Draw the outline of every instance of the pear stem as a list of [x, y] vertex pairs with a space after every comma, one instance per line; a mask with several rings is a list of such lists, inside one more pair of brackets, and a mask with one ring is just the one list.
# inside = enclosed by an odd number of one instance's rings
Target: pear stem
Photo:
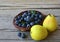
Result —
[[50, 12], [48, 15], [52, 16], [51, 15]]

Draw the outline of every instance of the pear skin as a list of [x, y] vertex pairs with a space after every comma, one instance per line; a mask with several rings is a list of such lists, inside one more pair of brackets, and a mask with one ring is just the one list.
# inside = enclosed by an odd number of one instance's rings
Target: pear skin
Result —
[[48, 31], [51, 32], [55, 31], [57, 28], [57, 22], [54, 16], [55, 15], [49, 14], [45, 19], [43, 23], [43, 27], [47, 28]]

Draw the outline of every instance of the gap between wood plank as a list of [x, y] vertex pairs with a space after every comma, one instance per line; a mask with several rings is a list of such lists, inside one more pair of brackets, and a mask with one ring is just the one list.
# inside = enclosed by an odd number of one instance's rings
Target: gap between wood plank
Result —
[[25, 8], [20, 7], [22, 8], [17, 7], [13, 7], [7, 8], [9, 7], [1, 8], [0, 6], [0, 10], [14, 10], [25, 9], [60, 9], [60, 7], [56, 7], [44, 8], [27, 8], [29, 7]]

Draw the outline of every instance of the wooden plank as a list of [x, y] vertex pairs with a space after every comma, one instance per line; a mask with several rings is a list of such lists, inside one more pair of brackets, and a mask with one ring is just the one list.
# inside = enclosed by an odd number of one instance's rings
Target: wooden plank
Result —
[[35, 4], [32, 5], [29, 4], [25, 5], [18, 5], [20, 6], [12, 5], [0, 5], [0, 10], [12, 9], [21, 9], [30, 8], [34, 9], [35, 8], [39, 8], [37, 9], [42, 8], [48, 8], [57, 9], [55, 8], [60, 9], [60, 4], [54, 5], [55, 4], [50, 5], [52, 4], [47, 5], [49, 4], [43, 5], [45, 4], [41, 4], [33, 5]]
[[1, 0], [0, 3], [0, 9], [7, 9], [5, 8], [9, 9], [14, 8], [12, 9], [23, 8], [60, 8], [60, 1], [58, 0], [52, 0], [54, 1], [50, 0], [43, 0], [45, 1], [41, 0], [23, 0], [25, 1], [19, 0]]
[[8, 6], [4, 5], [1, 6], [0, 4], [0, 10], [10, 10], [21, 9], [60, 9], [60, 5], [49, 5], [39, 4], [37, 5], [26, 5], [14, 6], [15, 5], [10, 6], [6, 5]]
[[[21, 9], [19, 10], [0, 10], [0, 26], [1, 28], [0, 29], [3, 30], [9, 30], [16, 29], [13, 25], [13, 20], [14, 16], [15, 16], [22, 11], [24, 10]], [[56, 9], [52, 10], [48, 9], [35, 9], [39, 11], [40, 11], [45, 14], [46, 14], [50, 13], [55, 15], [59, 17], [56, 17], [58, 24], [60, 24], [60, 9]], [[59, 27], [58, 29], [60, 29]], [[26, 8], [26, 10], [27, 10], [27, 9]]]
[[12, 42], [60, 42], [60, 40], [50, 40], [38, 41], [28, 40], [30, 41], [26, 40], [22, 40], [24, 41], [18, 40], [0, 40], [0, 42], [9, 42], [7, 41]]
[[[18, 32], [7, 32], [7, 31], [0, 31], [0, 40], [21, 40], [22, 41], [22, 40], [24, 41], [24, 40], [30, 41], [30, 40], [33, 40], [31, 39], [30, 34], [29, 32], [25, 32], [28, 37], [29, 37], [23, 40], [23, 39], [17, 36]], [[56, 30], [55, 32], [49, 34], [49, 36], [45, 40], [49, 41], [48, 40], [59, 40], [60, 41], [60, 30]], [[43, 40], [44, 41], [44, 40]]]
[[36, 10], [42, 12], [44, 14], [49, 14], [49, 13], [53, 14], [57, 16], [60, 16], [60, 9], [10, 9], [12, 10], [9, 9], [7, 10], [0, 10], [0, 16], [3, 15], [1, 16], [6, 15], [4, 16], [9, 15], [14, 16], [23, 11], [28, 10]]
[[22, 40], [24, 41], [18, 40], [0, 40], [0, 42], [9, 42], [7, 41], [12, 42], [60, 42], [60, 40], [47, 40], [39, 41], [27, 40]]
[[11, 4], [9, 5], [13, 4], [11, 5], [18, 4], [60, 4], [60, 0], [52, 0], [54, 1], [50, 0], [1, 0], [0, 3], [2, 5], [8, 4], [6, 5]]

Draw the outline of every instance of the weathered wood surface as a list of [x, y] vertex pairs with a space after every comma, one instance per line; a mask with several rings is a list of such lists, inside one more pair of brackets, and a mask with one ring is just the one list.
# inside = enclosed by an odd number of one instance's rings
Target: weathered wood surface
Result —
[[[41, 42], [39, 41], [35, 41], [30, 38], [30, 37], [29, 35], [27, 39], [22, 39], [17, 36], [18, 32], [18, 31], [14, 26], [12, 22], [13, 22], [13, 20], [14, 16], [15, 16], [22, 11], [26, 10], [30, 10], [31, 9], [40, 11], [44, 14], [49, 14], [50, 13], [55, 15], [57, 20], [58, 26], [56, 31], [50, 34], [49, 35], [46, 39], [41, 41], [42, 42], [60, 42], [60, 1], [58, 0], [0, 0], [0, 42]], [[26, 34], [29, 34], [29, 32], [26, 32]]]
[[21, 9], [26, 8], [60, 8], [60, 1], [58, 0], [1, 0], [0, 3], [0, 9], [4, 9], [2, 10], [9, 9], [18, 9], [23, 8]]

